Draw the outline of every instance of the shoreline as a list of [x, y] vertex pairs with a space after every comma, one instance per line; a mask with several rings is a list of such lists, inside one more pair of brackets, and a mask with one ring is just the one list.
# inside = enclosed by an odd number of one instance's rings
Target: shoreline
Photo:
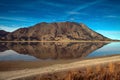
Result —
[[42, 60], [38, 61], [40, 60], [33, 61], [29, 61], [17, 60], [18, 61], [14, 60], [16, 61], [12, 60], [6, 61], [7, 60], [3, 61], [0, 61], [0, 72], [10, 71], [21, 70], [26, 69], [30, 69], [41, 68], [54, 65], [57, 64], [64, 64], [62, 65], [72, 63], [79, 61], [90, 60], [100, 58], [104, 58], [116, 56], [118, 55], [110, 55], [108, 56], [104, 56], [98, 57], [100, 56], [96, 57], [84, 58], [70, 59], [64, 59], [66, 60], [61, 59], [57, 60], [53, 60], [41, 61]]
[[[62, 64], [57, 64], [50, 66], [42, 68], [32, 69], [28, 69], [20, 70], [10, 71], [0, 72], [0, 79], [6, 80], [10, 80], [20, 78], [28, 77], [36, 75], [41, 75], [49, 73], [58, 72], [66, 70], [69, 70], [83, 67], [95, 65], [99, 64], [103, 64], [111, 62], [120, 62], [120, 55], [116, 55], [118, 56], [114, 56], [99, 58], [90, 59], [79, 61], [74, 62], [70, 63]], [[77, 65], [75, 66], [72, 65]]]

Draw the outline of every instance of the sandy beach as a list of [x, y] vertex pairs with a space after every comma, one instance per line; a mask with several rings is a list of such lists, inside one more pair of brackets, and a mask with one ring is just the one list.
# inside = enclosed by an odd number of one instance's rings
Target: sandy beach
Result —
[[103, 64], [107, 63], [114, 62], [120, 63], [120, 55], [115, 56], [105, 57], [99, 58], [89, 59], [85, 60], [77, 61], [69, 63], [63, 64], [56, 64], [44, 67], [38, 68], [40, 67], [36, 68], [33, 68], [29, 69], [31, 68], [26, 69], [28, 68], [20, 70], [5, 71], [0, 71], [0, 80], [11, 80], [20, 78], [29, 77], [35, 75], [39, 75], [37, 74], [41, 75], [49, 73], [58, 72], [66, 70], [68, 70], [84, 67], [94, 65]]

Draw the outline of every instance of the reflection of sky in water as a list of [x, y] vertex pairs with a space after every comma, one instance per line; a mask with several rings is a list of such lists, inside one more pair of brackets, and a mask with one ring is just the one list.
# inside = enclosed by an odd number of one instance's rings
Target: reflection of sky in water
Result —
[[6, 50], [8, 51], [0, 52], [0, 60], [20, 60], [31, 61], [38, 60], [36, 58], [32, 56], [19, 54], [16, 52], [12, 50]]
[[95, 57], [104, 56], [111, 55], [120, 54], [120, 43], [118, 42], [113, 42], [115, 43], [111, 43], [107, 45], [106, 45], [103, 47], [93, 52], [86, 57]]

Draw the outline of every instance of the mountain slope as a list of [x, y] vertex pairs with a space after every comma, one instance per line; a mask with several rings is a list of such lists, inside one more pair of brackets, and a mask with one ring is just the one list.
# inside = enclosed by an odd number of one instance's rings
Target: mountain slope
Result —
[[99, 34], [88, 28], [88, 27], [81, 23], [82, 24], [80, 24], [73, 22], [65, 22], [51, 23], [47, 23], [43, 22], [45, 23], [40, 23], [35, 25], [31, 27], [25, 28], [21, 28], [7, 35], [7, 39], [10, 40], [18, 40], [22, 41], [20, 40], [28, 41], [33, 40], [48, 41], [54, 41], [69, 40], [100, 40], [104, 41], [107, 40], [111, 40], [105, 37], [100, 34]]
[[6, 40], [7, 39], [6, 36], [10, 33], [3, 30], [0, 30], [0, 40]]

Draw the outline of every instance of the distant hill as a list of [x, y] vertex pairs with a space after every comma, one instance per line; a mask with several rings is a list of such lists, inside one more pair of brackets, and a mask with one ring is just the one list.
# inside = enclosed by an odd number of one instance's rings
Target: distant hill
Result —
[[[81, 23], [79, 24], [80, 23], [70, 22], [63, 22], [47, 23], [43, 22], [27, 28], [21, 28], [17, 30], [6, 35], [5, 36], [7, 40], [10, 40], [14, 41], [12, 40], [25, 41], [29, 41], [33, 40], [37, 41], [35, 40], [39, 41], [37, 40], [42, 41], [55, 41], [70, 40], [87, 40], [85, 41], [92, 40], [98, 40], [103, 41], [110, 40], [109, 38], [105, 37], [102, 35], [90, 29], [85, 25]], [[0, 34], [1, 36], [1, 32]]]
[[0, 40], [7, 40], [7, 35], [10, 33], [3, 30], [0, 30]]

